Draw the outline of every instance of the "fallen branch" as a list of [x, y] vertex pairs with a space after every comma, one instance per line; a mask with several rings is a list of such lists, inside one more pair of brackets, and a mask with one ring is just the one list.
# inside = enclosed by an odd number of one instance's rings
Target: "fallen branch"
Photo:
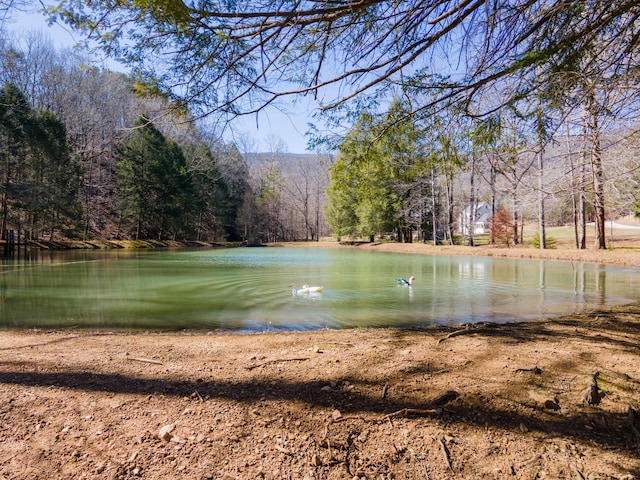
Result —
[[425, 374], [428, 375], [434, 375], [446, 373], [450, 372], [450, 369], [446, 368], [444, 369], [432, 371], [426, 371]]
[[[419, 415], [424, 415], [436, 413], [440, 411], [435, 408], [420, 409], [410, 408], [404, 408], [397, 411], [384, 415], [380, 420], [387, 420], [396, 416], [405, 416], [410, 414]], [[429, 407], [440, 407], [458, 398], [459, 397], [459, 393], [453, 390], [448, 390], [434, 397], [428, 404]]]
[[532, 464], [538, 461], [541, 457], [541, 455], [539, 454], [525, 460], [519, 464], [518, 468], [522, 468], [527, 467]]
[[452, 469], [449, 452], [443, 440], [442, 439], [438, 439], [439, 444], [447, 467], [449, 470], [453, 470]]
[[430, 479], [427, 468], [424, 462], [421, 462], [423, 469], [423, 470], [426, 480], [430, 480]]
[[526, 372], [530, 372], [535, 374], [538, 375], [542, 374], [542, 370], [539, 367], [535, 366], [536, 367], [525, 369], [527, 368], [519, 368], [514, 371], [518, 373]]
[[247, 370], [250, 370], [274, 363], [287, 362], [302, 361], [306, 361], [310, 359], [309, 357], [302, 357], [300, 358], [276, 359], [267, 361], [251, 366], [246, 367]]
[[574, 465], [571, 465], [571, 468], [576, 475], [579, 480], [586, 480], [586, 478], [582, 472]]
[[151, 359], [139, 357], [126, 357], [127, 359], [131, 361], [135, 361], [145, 363], [147, 363], [159, 365], [163, 365], [163, 363], [159, 361]]
[[381, 396], [383, 399], [387, 397], [386, 396], [388, 391], [389, 385], [385, 383], [384, 387], [383, 385], [382, 394]]
[[332, 424], [350, 420], [356, 420], [367, 421], [366, 417], [355, 415], [349, 415], [345, 416], [341, 416], [337, 418], [332, 418], [328, 423], [328, 424]]
[[443, 342], [448, 339], [458, 336], [462, 335], [467, 334], [479, 333], [485, 330], [484, 328], [473, 328], [468, 326], [463, 329], [457, 330], [452, 332], [445, 336], [441, 338], [437, 341], [437, 345]]
[[436, 409], [422, 409], [406, 408], [384, 415], [380, 420], [386, 420], [398, 416], [405, 416], [411, 414], [423, 415], [436, 413], [439, 411]]

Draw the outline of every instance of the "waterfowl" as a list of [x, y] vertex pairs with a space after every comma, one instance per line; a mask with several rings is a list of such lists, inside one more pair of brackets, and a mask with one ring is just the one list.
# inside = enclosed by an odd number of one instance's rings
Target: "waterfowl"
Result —
[[415, 277], [413, 276], [411, 276], [408, 280], [403, 278], [397, 278], [396, 281], [398, 285], [407, 286], [412, 286], [413, 282], [415, 281]]
[[322, 292], [323, 288], [323, 286], [315, 286], [303, 285], [301, 288], [297, 289], [294, 284], [293, 286], [292, 284], [292, 292], [294, 295], [299, 294], [320, 293]]

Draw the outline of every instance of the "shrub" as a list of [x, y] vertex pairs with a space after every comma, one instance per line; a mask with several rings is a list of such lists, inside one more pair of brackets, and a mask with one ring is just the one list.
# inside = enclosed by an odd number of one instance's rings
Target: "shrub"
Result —
[[[557, 246], [557, 240], [552, 237], [546, 235], [545, 240], [546, 240], [545, 244], [545, 248], [548, 249], [555, 249]], [[535, 248], [540, 248], [540, 237], [538, 233], [536, 233], [534, 237], [533, 237], [531, 241], [531, 245]]]

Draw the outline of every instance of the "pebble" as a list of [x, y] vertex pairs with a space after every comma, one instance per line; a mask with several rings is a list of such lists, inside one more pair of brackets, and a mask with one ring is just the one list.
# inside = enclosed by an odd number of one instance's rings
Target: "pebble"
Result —
[[176, 425], [170, 424], [169, 424], [160, 428], [159, 433], [158, 435], [160, 439], [166, 441], [170, 441], [173, 437], [172, 432], [175, 426]]
[[544, 401], [544, 407], [551, 410], [559, 410], [560, 408], [559, 404], [554, 400], [548, 399]]

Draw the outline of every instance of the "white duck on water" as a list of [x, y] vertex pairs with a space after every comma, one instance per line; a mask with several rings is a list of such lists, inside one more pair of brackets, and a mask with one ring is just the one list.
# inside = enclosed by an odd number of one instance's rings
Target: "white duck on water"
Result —
[[411, 276], [408, 280], [403, 278], [397, 278], [396, 281], [398, 285], [407, 286], [412, 286], [414, 281], [416, 280], [414, 276]]
[[296, 285], [291, 285], [292, 289], [292, 294], [296, 295], [297, 294], [321, 293], [323, 289], [323, 286], [314, 286], [304, 285], [300, 288], [299, 289], [294, 286]]

